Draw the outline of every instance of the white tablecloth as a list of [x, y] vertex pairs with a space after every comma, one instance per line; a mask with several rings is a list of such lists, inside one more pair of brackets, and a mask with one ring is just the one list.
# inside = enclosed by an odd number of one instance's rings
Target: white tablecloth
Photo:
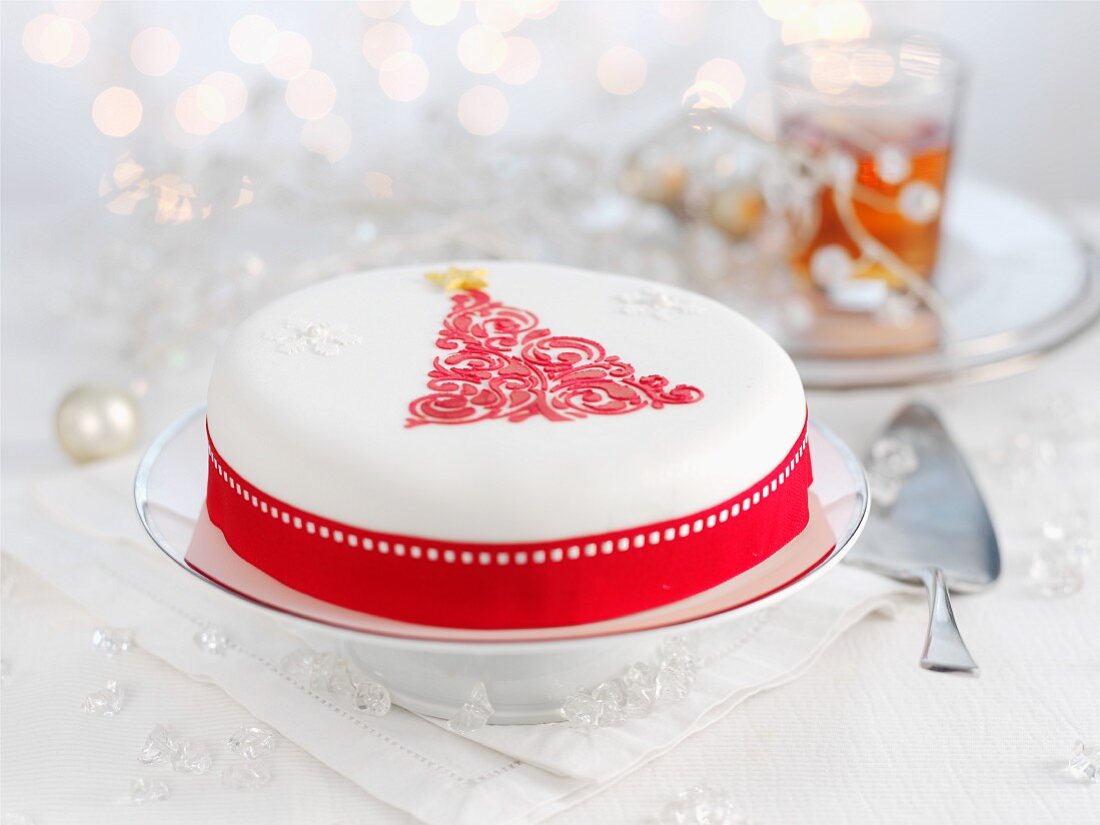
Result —
[[[1042, 519], [1067, 501], [1085, 509], [1100, 524], [1100, 464], [1094, 444], [1077, 445], [1031, 482], [1017, 483], [983, 456], [1018, 431], [1033, 429], [1046, 398], [1065, 395], [1089, 404], [1100, 398], [1100, 333], [1095, 332], [1049, 358], [1036, 371], [988, 384], [934, 388], [915, 393], [938, 406], [973, 458], [1001, 533], [1005, 577], [992, 593], [956, 600], [958, 620], [983, 672], [977, 681], [928, 673], [915, 666], [924, 627], [923, 605], [915, 601], [895, 619], [871, 618], [841, 638], [803, 678], [759, 696], [604, 792], [553, 818], [557, 823], [642, 822], [685, 786], [705, 781], [730, 791], [740, 812], [760, 823], [819, 822], [1100, 822], [1100, 789], [1075, 782], [1062, 769], [1076, 738], [1100, 743], [1100, 571], [1094, 568], [1082, 592], [1062, 600], [1037, 597], [1026, 578]], [[4, 812], [30, 812], [38, 823], [83, 821], [72, 777], [97, 762], [97, 756], [130, 746], [102, 720], [59, 712], [110, 677], [115, 664], [90, 650], [88, 633], [100, 621], [28, 574], [19, 574], [3, 604], [3, 658], [12, 662], [11, 691], [4, 687], [2, 752]], [[107, 377], [95, 353], [81, 352], [80, 340], [44, 320], [15, 312], [20, 289], [28, 288], [30, 272], [9, 266], [5, 273], [3, 391], [5, 477], [64, 467], [49, 430], [49, 413], [63, 389], [80, 380]], [[277, 755], [278, 780], [258, 793], [186, 793], [203, 778], [171, 774], [176, 796], [172, 805], [136, 809], [119, 793], [116, 821], [409, 822], [409, 817], [386, 806], [286, 741]], [[250, 719], [219, 688], [185, 677], [139, 648], [126, 655], [134, 685], [126, 712], [171, 719], [195, 735], [216, 739]], [[810, 402], [816, 414], [859, 448], [907, 393], [815, 395]], [[175, 399], [170, 388], [161, 392], [160, 415], [168, 417], [194, 398], [195, 384], [180, 380]], [[1100, 242], [1100, 210], [1078, 213]]]

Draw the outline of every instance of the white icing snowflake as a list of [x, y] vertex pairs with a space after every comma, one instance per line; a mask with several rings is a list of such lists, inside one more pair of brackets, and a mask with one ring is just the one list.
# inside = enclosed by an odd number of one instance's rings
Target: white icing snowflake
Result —
[[301, 319], [285, 319], [280, 328], [266, 332], [263, 338], [276, 342], [278, 352], [294, 355], [310, 351], [317, 355], [332, 356], [339, 355], [343, 347], [362, 343], [362, 337], [351, 332], [346, 324], [299, 320]]
[[630, 315], [646, 315], [659, 320], [668, 320], [676, 314], [697, 314], [702, 310], [695, 302], [677, 297], [663, 289], [655, 287], [647, 287], [637, 291], [616, 296], [621, 305], [621, 312]]

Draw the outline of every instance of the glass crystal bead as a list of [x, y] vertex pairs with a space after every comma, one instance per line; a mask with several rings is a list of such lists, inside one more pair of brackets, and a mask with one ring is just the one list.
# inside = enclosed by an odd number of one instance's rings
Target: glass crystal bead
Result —
[[696, 659], [691, 646], [686, 638], [682, 636], [672, 636], [663, 640], [658, 651], [658, 663], [662, 666], [674, 667], [688, 671], [694, 671], [696, 664]]
[[732, 797], [724, 790], [708, 785], [698, 785], [687, 789], [679, 794], [664, 807], [658, 819], [659, 825], [747, 825], [745, 820], [734, 813]]
[[171, 761], [173, 769], [179, 772], [202, 774], [209, 772], [213, 763], [213, 756], [207, 748], [191, 740], [178, 740]]
[[366, 678], [357, 678], [355, 682], [354, 704], [358, 710], [372, 716], [380, 717], [388, 713], [391, 707], [391, 698], [389, 692], [383, 685]]
[[626, 721], [627, 715], [626, 707], [627, 697], [625, 686], [620, 679], [599, 684], [592, 693], [593, 698], [602, 705], [601, 726], [612, 726], [619, 725]]
[[162, 801], [170, 798], [170, 789], [165, 781], [154, 778], [139, 778], [131, 780], [131, 803], [136, 804], [142, 804], [153, 801]]
[[892, 507], [897, 501], [902, 488], [902, 480], [873, 466], [867, 468], [867, 476], [873, 499], [874, 504], [886, 508]]
[[872, 463], [891, 475], [903, 478], [912, 475], [919, 467], [919, 460], [915, 450], [912, 445], [899, 439], [891, 437], [882, 437], [873, 442], [870, 451]]
[[316, 692], [336, 696], [353, 696], [355, 692], [351, 669], [346, 661], [335, 653], [325, 652], [316, 657], [310, 676], [310, 689]]
[[657, 675], [656, 682], [657, 698], [661, 701], [680, 701], [689, 695], [694, 678], [693, 671], [674, 666], [661, 665]]
[[196, 633], [194, 637], [194, 641], [197, 646], [205, 652], [217, 655], [225, 655], [229, 643], [229, 639], [223, 630], [216, 626], [212, 625], [207, 625]]
[[178, 736], [173, 730], [158, 724], [149, 733], [138, 757], [140, 762], [147, 765], [170, 764], [174, 771], [199, 774], [205, 774], [212, 768], [213, 756], [207, 748], [195, 742]]
[[158, 724], [150, 731], [138, 755], [139, 762], [146, 765], [165, 764], [170, 762], [176, 739], [174, 732], [162, 725]]
[[453, 717], [447, 723], [448, 729], [455, 733], [464, 734], [472, 733], [486, 726], [493, 713], [493, 709], [484, 684], [478, 681], [473, 687], [467, 700]]
[[92, 645], [95, 650], [109, 657], [128, 651], [133, 643], [133, 633], [130, 629], [124, 628], [99, 627], [94, 629], [92, 636]]
[[235, 731], [227, 740], [228, 749], [233, 753], [237, 754], [248, 760], [253, 760], [273, 753], [277, 746], [277, 734], [272, 730], [258, 726], [244, 726]]
[[572, 727], [583, 730], [593, 729], [600, 726], [603, 708], [602, 703], [595, 699], [590, 690], [582, 688], [566, 698], [560, 711], [562, 716]]
[[1093, 783], [1100, 783], [1100, 747], [1092, 747], [1079, 740], [1075, 744], [1069, 761], [1067, 765], [1069, 772], [1079, 779]]
[[106, 682], [105, 689], [89, 693], [83, 700], [81, 708], [86, 714], [103, 717], [111, 717], [121, 711], [124, 697], [123, 689], [113, 680]]
[[657, 700], [657, 680], [658, 668], [639, 662], [630, 667], [622, 678], [626, 696], [624, 709], [629, 717], [643, 717], [651, 711]]
[[223, 769], [222, 776], [223, 785], [231, 789], [241, 791], [251, 791], [261, 789], [270, 783], [272, 776], [270, 768], [264, 761], [250, 761], [231, 764]]
[[303, 648], [294, 651], [284, 656], [280, 663], [280, 670], [285, 674], [293, 678], [307, 682], [315, 664], [316, 657], [313, 651], [307, 648]]
[[1072, 595], [1080, 590], [1084, 586], [1088, 556], [1075, 552], [1072, 547], [1060, 542], [1048, 542], [1033, 554], [1029, 572], [1029, 579], [1037, 591], [1045, 597], [1059, 597]]
[[698, 663], [691, 646], [686, 638], [678, 636], [665, 639], [658, 650], [656, 665], [639, 662], [628, 668], [620, 678], [609, 680], [592, 689], [580, 689], [566, 699], [560, 710], [562, 717], [574, 728], [585, 730], [622, 724], [629, 718], [637, 718], [647, 716], [660, 701], [673, 701], [687, 697], [693, 682]]

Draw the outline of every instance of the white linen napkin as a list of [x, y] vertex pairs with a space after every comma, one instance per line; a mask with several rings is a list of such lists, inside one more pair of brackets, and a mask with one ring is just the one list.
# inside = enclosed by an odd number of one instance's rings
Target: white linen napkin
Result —
[[[798, 677], [839, 634], [873, 611], [891, 609], [905, 589], [885, 579], [844, 566], [730, 635], [706, 637], [698, 653], [704, 661], [689, 698], [625, 725], [586, 733], [560, 725], [489, 727], [465, 738], [452, 733], [441, 723], [395, 708], [384, 718], [361, 716], [343, 709], [282, 675], [277, 664], [287, 653], [304, 645], [290, 630], [181, 571], [146, 538], [134, 514], [131, 495], [134, 459], [127, 458], [57, 475], [34, 485], [9, 485], [5, 492], [5, 549], [108, 624], [135, 628], [137, 644], [190, 676], [215, 683], [251, 713], [374, 796], [428, 823], [526, 822], [542, 819], [581, 801], [672, 747], [758, 692]], [[231, 642], [223, 657], [202, 651], [192, 640], [197, 631], [210, 624], [224, 628]]]

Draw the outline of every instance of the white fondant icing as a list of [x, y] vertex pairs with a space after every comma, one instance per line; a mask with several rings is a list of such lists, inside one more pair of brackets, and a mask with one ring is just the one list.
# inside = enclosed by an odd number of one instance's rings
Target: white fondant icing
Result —
[[[753, 485], [775, 468], [795, 442], [804, 424], [805, 404], [801, 383], [790, 359], [765, 333], [725, 306], [673, 287], [663, 287], [673, 298], [701, 307], [699, 314], [673, 316], [664, 324], [621, 313], [615, 296], [647, 289], [647, 281], [538, 264], [480, 261], [489, 273], [488, 293], [494, 300], [534, 312], [551, 334], [590, 338], [635, 368], [637, 375], [657, 374], [704, 391], [697, 403], [554, 423], [538, 415], [518, 423], [499, 418], [458, 425], [427, 424], [406, 429], [410, 402], [425, 394], [439, 331], [452, 305], [450, 296], [423, 278], [435, 265], [380, 270], [333, 279], [277, 300], [243, 322], [228, 339], [216, 362], [208, 396], [208, 423], [215, 446], [237, 473], [271, 496], [318, 515], [368, 529], [459, 542], [536, 542], [629, 528], [681, 516], [710, 507]], [[263, 335], [287, 317], [338, 318], [362, 337], [362, 344], [344, 348], [339, 358], [286, 358]]]

